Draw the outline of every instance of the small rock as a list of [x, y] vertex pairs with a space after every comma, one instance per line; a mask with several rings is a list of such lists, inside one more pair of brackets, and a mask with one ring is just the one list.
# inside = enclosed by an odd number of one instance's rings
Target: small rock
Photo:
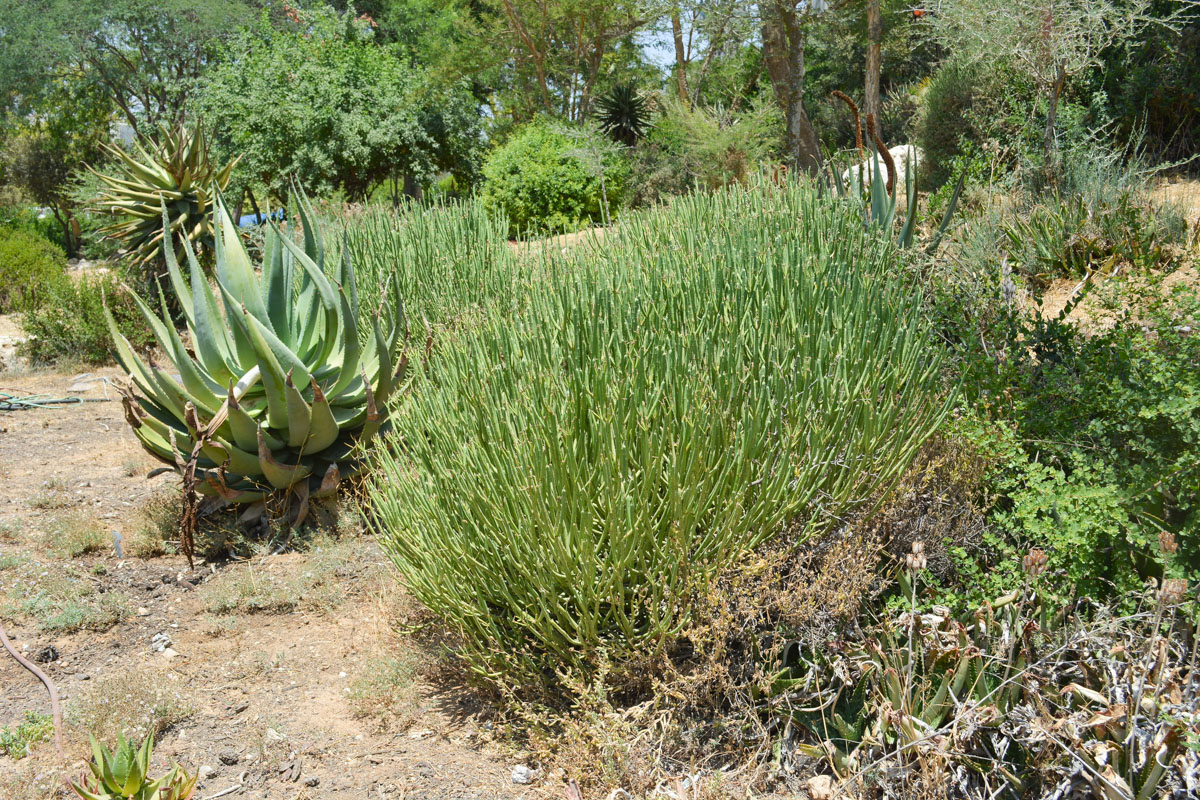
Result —
[[68, 387], [67, 392], [71, 394], [76, 394], [86, 392], [92, 387], [89, 384], [80, 382], [81, 383], [75, 383]]
[[162, 652], [165, 658], [169, 660], [177, 657], [180, 655], [177, 651], [170, 647], [166, 647]]
[[55, 661], [60, 657], [59, 651], [52, 645], [48, 645], [33, 653], [32, 660], [39, 663], [47, 663]]
[[809, 794], [812, 800], [830, 800], [833, 792], [833, 782], [830, 776], [826, 775], [817, 775], [808, 779], [807, 786]]
[[195, 589], [195, 586], [196, 585], [185, 579], [180, 579], [177, 584], [181, 590], [188, 591]]
[[274, 741], [283, 741], [287, 738], [284, 735], [272, 728], [266, 728], [266, 737]]
[[512, 784], [525, 785], [532, 783], [536, 775], [536, 770], [530, 768], [524, 765], [517, 765], [513, 770], [511, 776], [511, 780]]
[[226, 749], [221, 751], [218, 755], [218, 759], [222, 764], [229, 765], [234, 765], [238, 763], [239, 759], [238, 753], [230, 749]]
[[147, 616], [150, 614], [149, 610], [145, 607], [138, 607], [136, 610], [136, 616]]
[[424, 729], [418, 730], [410, 731], [408, 735], [409, 738], [418, 740], [430, 737], [434, 735], [434, 730]]
[[236, 704], [232, 708], [232, 712], [235, 714], [239, 714], [243, 712], [247, 709], [249, 705], [248, 701], [243, 700]]
[[200, 780], [204, 781], [209, 779], [217, 774], [217, 772], [212, 766], [203, 765], [198, 770], [198, 776]]
[[304, 781], [304, 785], [308, 787], [315, 787], [319, 785], [320, 781], [319, 777], [315, 776], [311, 776]]
[[80, 681], [87, 681], [91, 679], [90, 674], [84, 673], [77, 676]]
[[419, 776], [426, 778], [431, 778], [435, 776], [435, 771], [432, 765], [429, 762], [423, 761], [416, 764], [416, 769]]

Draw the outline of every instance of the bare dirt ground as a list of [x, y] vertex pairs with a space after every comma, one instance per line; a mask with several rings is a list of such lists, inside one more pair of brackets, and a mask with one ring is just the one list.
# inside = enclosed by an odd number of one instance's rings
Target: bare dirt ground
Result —
[[[551, 787], [513, 785], [511, 775], [518, 758], [490, 742], [489, 708], [443, 669], [436, 647], [396, 629], [408, 603], [373, 540], [352, 531], [326, 535], [276, 554], [273, 542], [248, 558], [197, 563], [192, 572], [181, 555], [136, 555], [155, 550], [153, 509], [167, 505], [174, 476], [144, 477], [153, 465], [126, 426], [116, 394], [104, 381], [119, 375], [110, 367], [88, 373], [0, 372], [0, 391], [16, 395], [78, 396], [93, 401], [50, 409], [0, 412], [0, 613], [17, 648], [36, 660], [58, 685], [67, 709], [66, 758], [58, 759], [52, 742], [36, 743], [22, 759], [0, 754], [0, 799], [68, 797], [62, 776], [76, 777], [84, 768], [88, 732], [108, 734], [125, 724], [159, 727], [156, 762], [173, 759], [204, 775], [194, 798], [513, 798], [545, 795]], [[0, 650], [0, 727], [16, 728], [28, 712], [49, 712], [47, 693], [34, 677]], [[125, 559], [115, 556], [112, 531], [122, 534]]]

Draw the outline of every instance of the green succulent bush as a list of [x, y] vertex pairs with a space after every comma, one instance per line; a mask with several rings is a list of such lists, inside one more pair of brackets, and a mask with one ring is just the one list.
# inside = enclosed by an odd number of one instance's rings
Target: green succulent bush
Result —
[[[482, 197], [485, 207], [508, 218], [510, 236], [553, 233], [576, 230], [603, 219], [600, 177], [588, 171], [572, 153], [576, 146], [572, 139], [547, 124], [538, 122], [521, 128], [503, 145], [491, 153], [483, 167], [484, 183]], [[629, 169], [624, 157], [613, 155], [604, 160], [606, 189], [610, 207], [619, 208]]]
[[38, 304], [40, 298], [53, 285], [65, 278], [66, 256], [60, 247], [35, 234], [18, 229], [0, 228], [0, 313], [12, 313]]
[[463, 636], [463, 655], [478, 673], [503, 683], [554, 684], [557, 673], [625, 665], [660, 651], [686, 623], [694, 601], [717, 573], [759, 543], [781, 535], [802, 543], [838, 514], [892, 484], [945, 413], [938, 392], [939, 361], [915, 296], [895, 278], [896, 249], [809, 186], [754, 187], [678, 199], [660, 210], [629, 217], [600, 248], [574, 249], [549, 271], [520, 315], [492, 319], [459, 337], [430, 361], [428, 376], [394, 412], [404, 433], [378, 452], [369, 490], [370, 512], [382, 543], [411, 592]]
[[[502, 214], [489, 213], [477, 199], [445, 205], [408, 204], [397, 212], [389, 206], [371, 206], [330, 219], [327, 226], [334, 229], [354, 265], [356, 281], [364, 292], [373, 292], [393, 281], [398, 282], [409, 316], [423, 320], [435, 329], [452, 327], [491, 309], [510, 313], [522, 288], [530, 279], [526, 271], [519, 268], [517, 255], [507, 242], [508, 223]], [[370, 305], [360, 305], [360, 327], [369, 327]]]
[[138, 306], [171, 368], [154, 367], [138, 357], [114, 323], [112, 334], [119, 362], [129, 375], [133, 388], [125, 394], [126, 417], [144, 448], [194, 481], [194, 490], [224, 503], [262, 503], [268, 500], [294, 501], [295, 523], [309, 511], [308, 499], [332, 496], [340, 478], [357, 470], [362, 446], [387, 424], [387, 403], [405, 373], [405, 360], [398, 353], [407, 329], [395, 279], [379, 287], [381, 308], [371, 319], [369, 329], [361, 331], [354, 271], [346, 251], [327, 273], [325, 246], [305, 198], [294, 201], [303, 231], [303, 246], [274, 225], [266, 234], [263, 263], [256, 271], [222, 202], [216, 203], [215, 220], [215, 293], [188, 247], [190, 277], [185, 277], [169, 247], [164, 249], [170, 282], [182, 308], [191, 345], [190, 351], [170, 322], [164, 298], [161, 317], [135, 295]]

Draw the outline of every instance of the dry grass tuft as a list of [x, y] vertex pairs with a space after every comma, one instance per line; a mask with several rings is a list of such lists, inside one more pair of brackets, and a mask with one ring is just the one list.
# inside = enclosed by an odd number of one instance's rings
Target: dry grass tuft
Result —
[[116, 672], [90, 684], [68, 702], [67, 719], [71, 726], [112, 745], [120, 734], [137, 742], [149, 734], [157, 735], [191, 716], [193, 709], [185, 687], [177, 675], [133, 668]]
[[83, 555], [100, 552], [111, 546], [111, 535], [99, 521], [85, 511], [60, 513], [48, 522], [43, 540], [52, 552], [63, 558], [77, 558]]

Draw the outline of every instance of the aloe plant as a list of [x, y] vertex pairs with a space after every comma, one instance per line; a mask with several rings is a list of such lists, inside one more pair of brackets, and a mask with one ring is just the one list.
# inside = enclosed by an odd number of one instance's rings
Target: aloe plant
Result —
[[83, 776], [79, 782], [70, 782], [70, 787], [81, 800], [188, 800], [193, 794], [197, 780], [196, 776], [190, 776], [176, 763], [163, 778], [153, 779], [149, 777], [151, 756], [153, 747], [153, 735], [147, 737], [141, 747], [136, 749], [121, 735], [115, 749], [110, 753], [104, 745], [92, 737], [93, 760], [88, 764], [92, 774]]
[[[92, 170], [104, 187], [97, 202], [98, 210], [118, 217], [101, 231], [107, 236], [122, 241], [135, 266], [143, 267], [155, 260], [163, 248], [165, 231], [169, 231], [176, 260], [183, 258], [183, 245], [185, 241], [196, 247], [212, 246], [212, 214], [215, 195], [226, 188], [237, 158], [220, 167], [212, 162], [208, 141], [200, 124], [190, 128], [181, 120], [173, 128], [163, 127], [149, 150], [134, 142], [135, 156], [118, 147], [106, 146], [106, 150], [116, 161], [118, 174], [108, 175]], [[165, 205], [167, 213], [165, 221], [159, 210]]]
[[139, 297], [136, 303], [171, 366], [165, 369], [143, 362], [108, 317], [118, 359], [133, 384], [124, 391], [125, 416], [146, 451], [182, 473], [195, 490], [212, 498], [209, 505], [256, 503], [253, 512], [262, 512], [266, 500], [288, 500], [295, 523], [304, 519], [311, 498], [332, 497], [341, 478], [358, 469], [362, 446], [387, 426], [387, 403], [404, 378], [406, 359], [398, 355], [407, 330], [397, 281], [384, 283], [380, 310], [373, 315], [369, 331], [360, 331], [355, 273], [346, 251], [331, 274], [327, 272], [325, 247], [306, 198], [301, 193], [295, 200], [303, 230], [303, 246], [274, 224], [266, 233], [261, 275], [255, 270], [224, 204], [218, 200], [215, 211], [215, 291], [206, 279], [190, 247], [185, 247], [191, 276], [185, 276], [169, 247], [163, 247], [169, 279], [181, 305], [192, 349], [169, 322], [165, 299], [159, 316]]
[[[896, 233], [896, 224], [899, 219], [898, 196], [899, 187], [893, 186], [890, 191], [877, 149], [873, 152], [870, 173], [870, 180], [865, 189], [868, 199], [865, 215], [865, 224], [886, 232], [889, 236], [894, 235], [896, 244], [901, 248], [912, 248], [915, 242], [915, 225], [918, 214], [918, 200], [916, 171], [906, 155], [905, 173], [906, 209], [900, 228]], [[933, 236], [925, 247], [925, 252], [932, 255], [937, 249], [957, 208], [965, 180], [965, 171], [960, 177], [951, 196], [944, 214]], [[829, 169], [836, 195], [845, 198], [862, 196], [864, 188], [847, 186], [832, 165]]]

